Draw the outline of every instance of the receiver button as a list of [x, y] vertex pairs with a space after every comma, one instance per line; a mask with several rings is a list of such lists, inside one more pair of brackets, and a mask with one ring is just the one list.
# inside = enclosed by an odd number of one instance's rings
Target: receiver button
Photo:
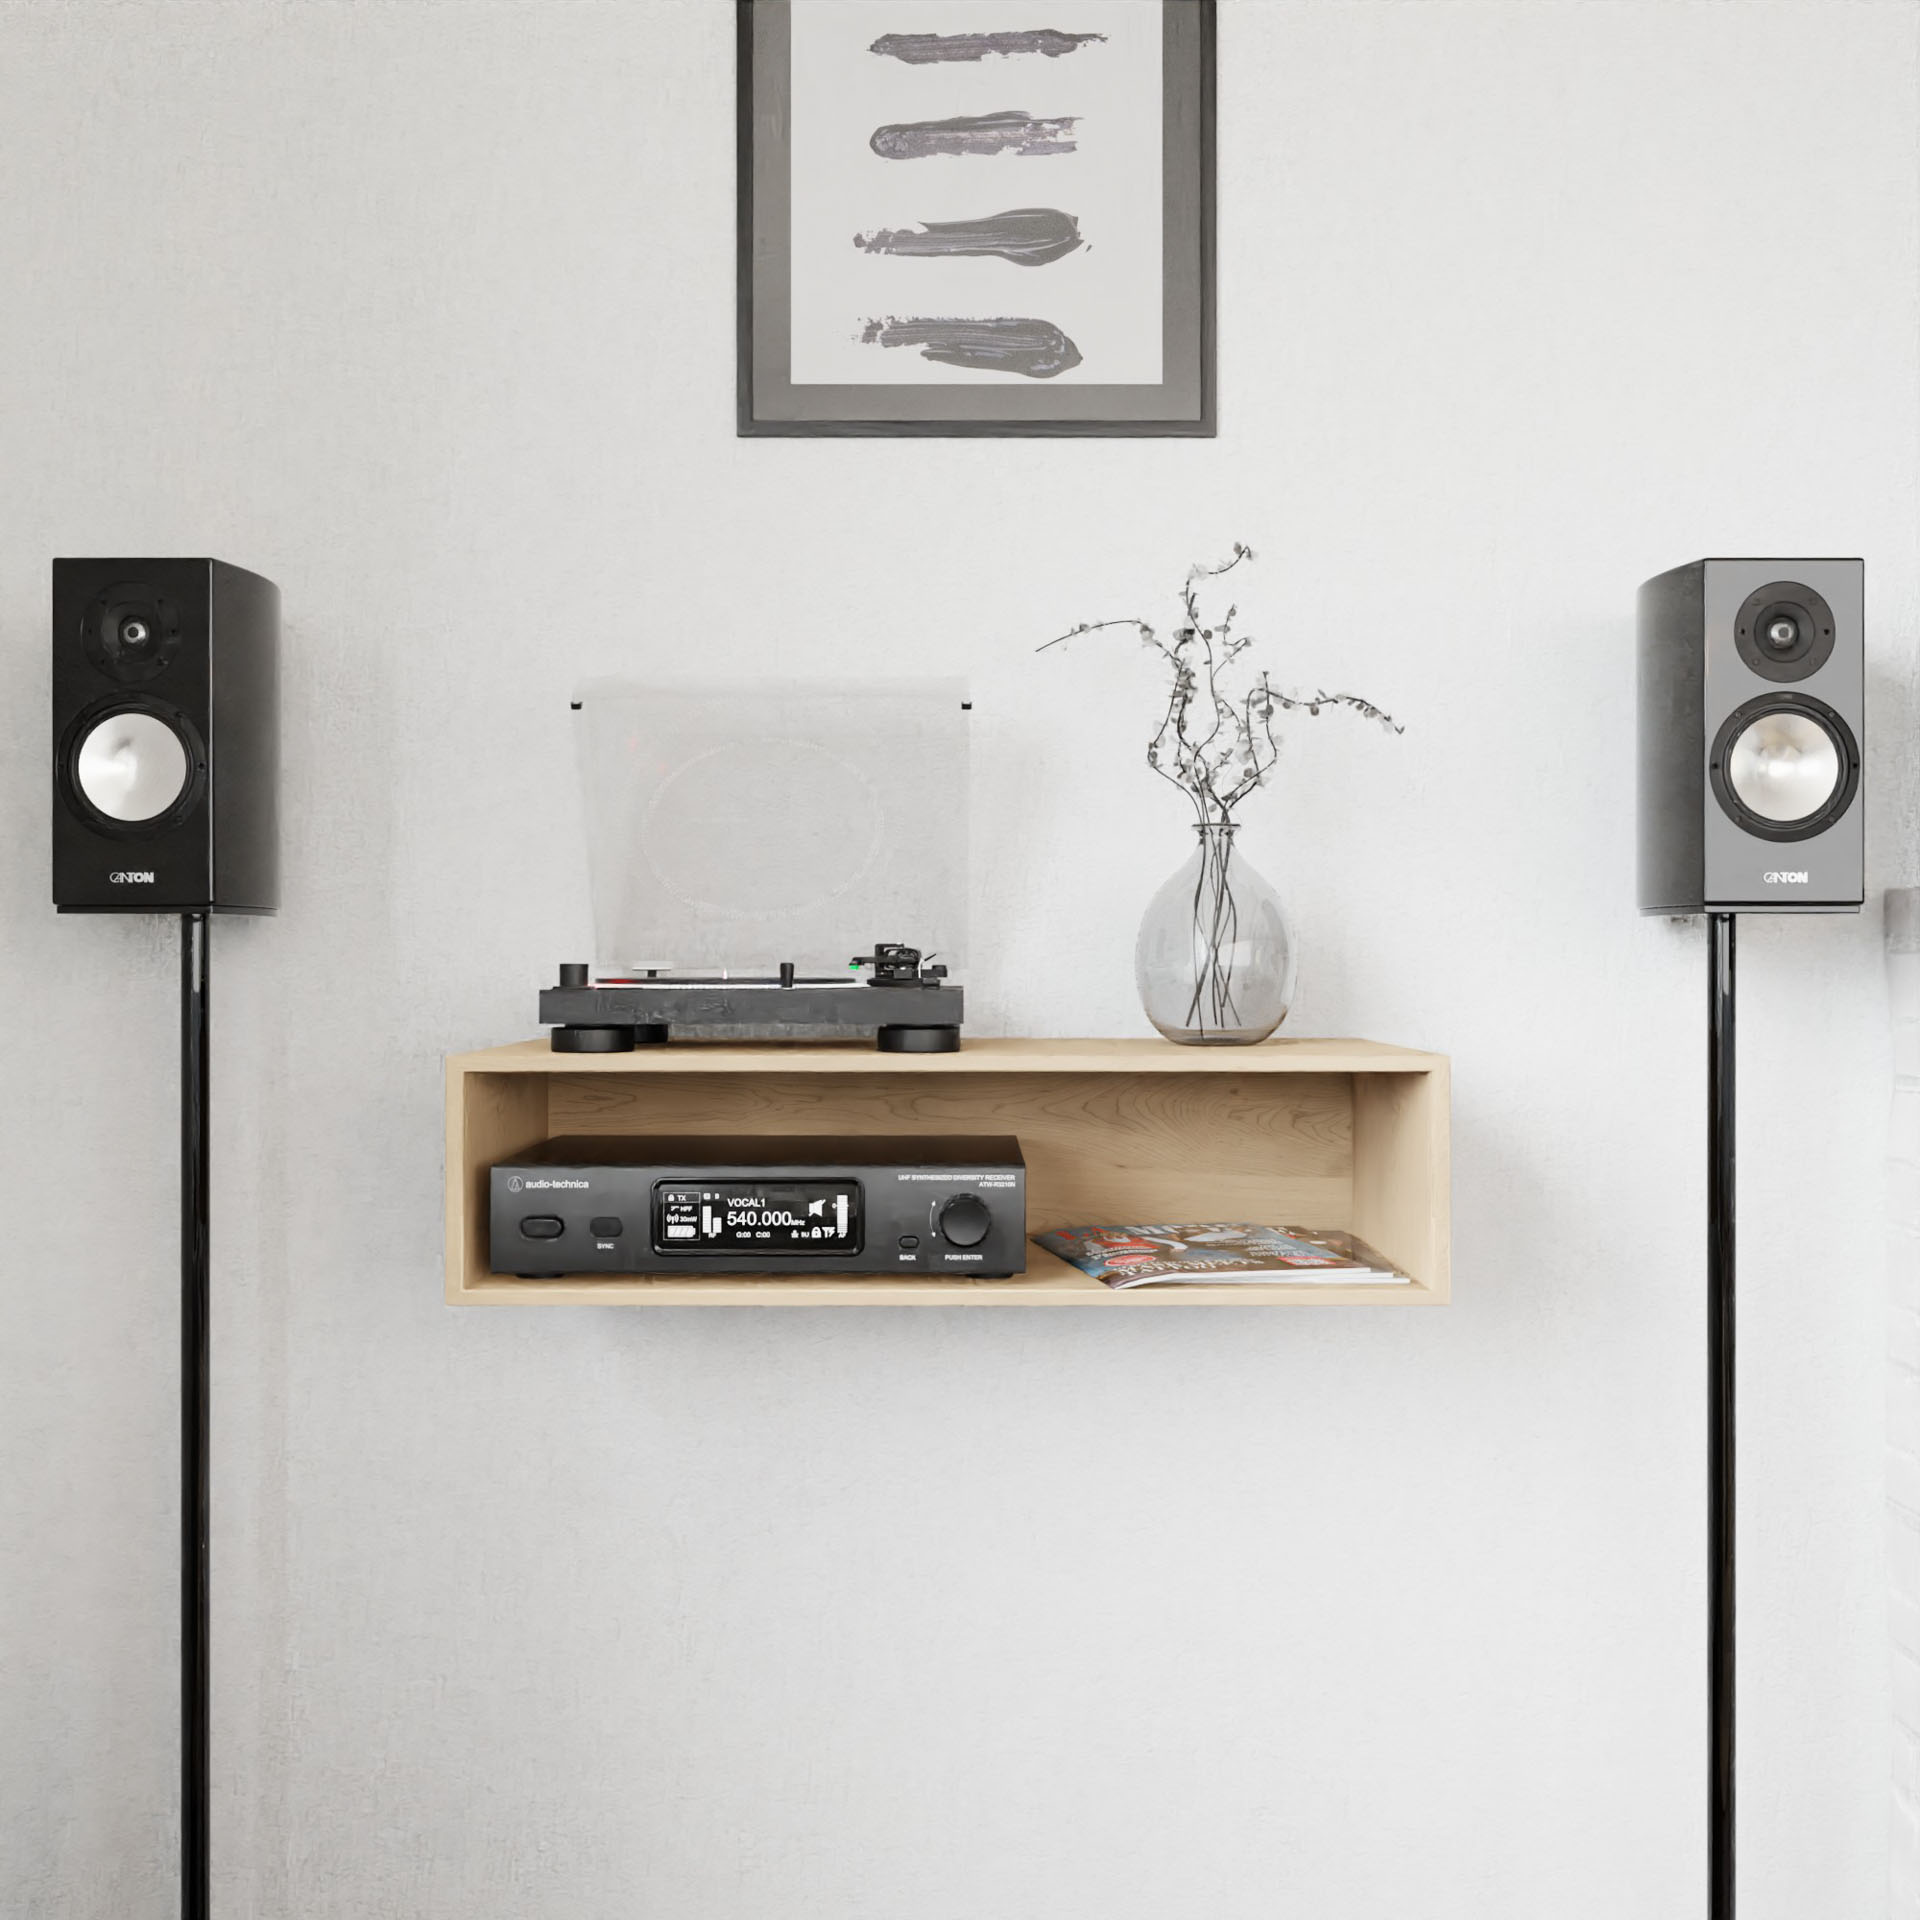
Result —
[[624, 1230], [623, 1220], [616, 1216], [596, 1216], [589, 1221], [589, 1229], [592, 1236], [599, 1239], [612, 1239], [620, 1237]]
[[524, 1237], [536, 1240], [550, 1240], [560, 1238], [564, 1232], [564, 1223], [559, 1217], [548, 1215], [525, 1216], [520, 1223], [520, 1229]]
[[978, 1197], [963, 1195], [951, 1199], [939, 1210], [938, 1223], [941, 1234], [950, 1244], [965, 1248], [975, 1247], [986, 1238], [992, 1224], [992, 1215], [986, 1205]]

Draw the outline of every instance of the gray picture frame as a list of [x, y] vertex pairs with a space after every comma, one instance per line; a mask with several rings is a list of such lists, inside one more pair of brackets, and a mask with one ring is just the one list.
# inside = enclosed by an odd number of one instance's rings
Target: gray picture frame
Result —
[[738, 61], [737, 431], [740, 437], [850, 436], [1213, 437], [1216, 433], [1215, 272], [1215, 0], [1163, 0], [1163, 380], [1157, 385], [982, 386], [909, 384], [795, 386], [789, 377], [790, 47], [793, 0], [736, 0]]

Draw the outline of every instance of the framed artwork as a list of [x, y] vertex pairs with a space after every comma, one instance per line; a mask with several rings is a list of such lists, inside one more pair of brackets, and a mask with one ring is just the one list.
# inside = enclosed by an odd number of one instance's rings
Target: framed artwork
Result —
[[1213, 435], [1215, 0], [737, 0], [739, 60], [738, 429], [740, 435]]

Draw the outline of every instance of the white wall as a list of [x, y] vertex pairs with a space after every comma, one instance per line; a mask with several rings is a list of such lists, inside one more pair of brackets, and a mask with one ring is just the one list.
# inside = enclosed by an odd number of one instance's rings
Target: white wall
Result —
[[[732, 17], [720, 0], [0, 2], [0, 704], [7, 1216], [0, 1399], [0, 1909], [63, 1918], [167, 1912], [172, 1803], [173, 950], [167, 925], [55, 920], [45, 901], [46, 579], [52, 553], [214, 551], [277, 578], [287, 604], [287, 907], [217, 931], [217, 1838], [220, 1914], [425, 1920], [973, 1920], [979, 1915], [1681, 1920], [1703, 1906], [1702, 934], [1632, 912], [1630, 613], [1640, 578], [1704, 552], [1864, 552], [1872, 605], [1872, 886], [1910, 878], [1909, 680], [1916, 601], [1916, 8], [1900, 3], [1226, 0], [1221, 41], [1222, 433], [1215, 443], [741, 443], [732, 436]], [[1136, 663], [1029, 651], [1073, 620], [1140, 609], [1236, 536], [1263, 550], [1257, 610], [1284, 679], [1359, 687], [1410, 721], [1397, 743], [1330, 718], [1300, 728], [1246, 838], [1293, 898], [1309, 946], [1297, 1026], [1443, 1047], [1456, 1058], [1456, 1305], [1435, 1313], [452, 1312], [440, 1303], [439, 1054], [528, 1032], [535, 984], [588, 939], [565, 695], [587, 673], [970, 671], [981, 773], [972, 993], [980, 1031], [1139, 1032], [1128, 957], [1139, 905], [1184, 851], [1178, 809], [1134, 763], [1152, 683]], [[1889, 1762], [1883, 1459], [1885, 995], [1876, 915], [1743, 926], [1743, 1920], [1884, 1910]]]

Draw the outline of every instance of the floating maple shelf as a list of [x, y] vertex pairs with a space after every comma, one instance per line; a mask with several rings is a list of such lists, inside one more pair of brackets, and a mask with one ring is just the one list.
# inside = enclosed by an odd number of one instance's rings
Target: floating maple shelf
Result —
[[[618, 1055], [555, 1055], [544, 1039], [450, 1057], [447, 1064], [447, 1298], [454, 1303], [900, 1305], [1067, 1305], [1129, 1310], [1205, 1305], [1435, 1304], [1449, 1297], [1449, 1063], [1445, 1056], [1366, 1041], [1305, 1039], [1219, 1049], [1186, 1048], [1155, 1040], [972, 1039], [948, 1055], [893, 1055], [858, 1044], [745, 1045], [680, 1043]], [[583, 1275], [529, 1281], [488, 1271], [488, 1169], [556, 1135], [669, 1133], [1015, 1133], [1028, 1163], [1029, 1231], [1079, 1224], [1229, 1220], [1348, 1229], [1395, 1262], [1411, 1283], [1180, 1286], [1114, 1291], [1032, 1245], [1025, 1275], [1010, 1279]]]

